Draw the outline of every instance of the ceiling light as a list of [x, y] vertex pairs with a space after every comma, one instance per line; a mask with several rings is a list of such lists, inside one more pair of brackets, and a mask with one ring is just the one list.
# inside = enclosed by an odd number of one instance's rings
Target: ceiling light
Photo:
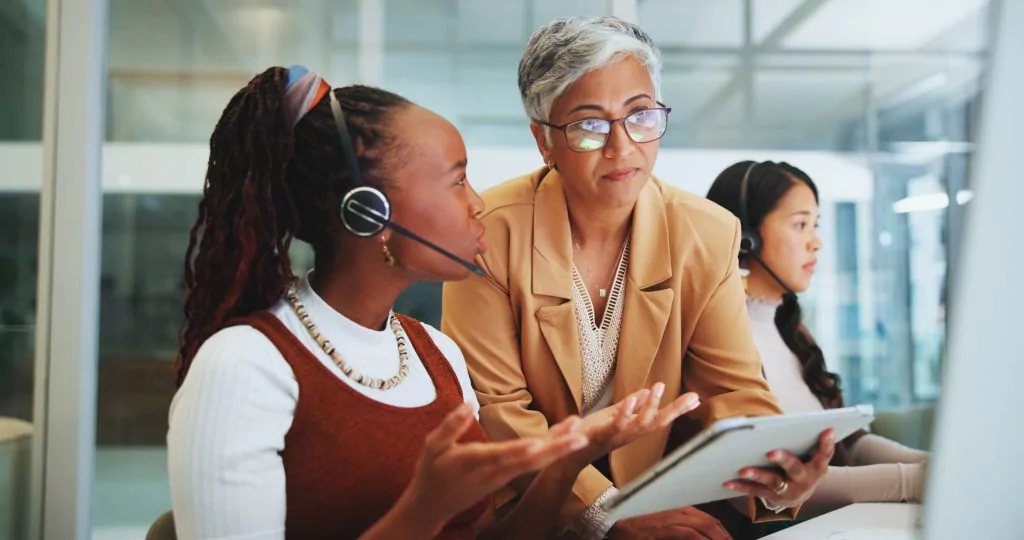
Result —
[[904, 213], [939, 210], [948, 207], [949, 203], [949, 197], [945, 192], [931, 194], [907, 197], [893, 203], [892, 208], [895, 213]]

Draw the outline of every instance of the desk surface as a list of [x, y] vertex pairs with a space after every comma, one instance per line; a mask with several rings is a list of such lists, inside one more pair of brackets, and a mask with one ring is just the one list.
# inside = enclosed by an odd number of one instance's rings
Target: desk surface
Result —
[[771, 540], [859, 540], [863, 539], [882, 540], [917, 540], [922, 526], [921, 519], [922, 510], [919, 504], [864, 503], [851, 505], [813, 519], [766, 537]]

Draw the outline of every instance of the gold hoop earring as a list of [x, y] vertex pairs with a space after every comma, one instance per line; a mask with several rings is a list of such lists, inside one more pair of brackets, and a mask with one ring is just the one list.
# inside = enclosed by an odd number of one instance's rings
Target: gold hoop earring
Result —
[[557, 171], [558, 170], [557, 165], [553, 161], [549, 163], [546, 163], [546, 166], [551, 170]]
[[396, 262], [394, 257], [390, 251], [385, 241], [382, 236], [381, 245], [385, 264], [391, 267], [394, 267]]

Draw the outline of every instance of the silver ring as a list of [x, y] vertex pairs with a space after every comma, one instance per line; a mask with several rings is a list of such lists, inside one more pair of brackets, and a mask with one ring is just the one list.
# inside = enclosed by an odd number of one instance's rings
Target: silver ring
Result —
[[789, 485], [787, 484], [789, 483], [784, 480], [782, 480], [780, 485], [775, 491], [776, 494], [781, 496], [781, 495], [785, 494], [788, 489]]

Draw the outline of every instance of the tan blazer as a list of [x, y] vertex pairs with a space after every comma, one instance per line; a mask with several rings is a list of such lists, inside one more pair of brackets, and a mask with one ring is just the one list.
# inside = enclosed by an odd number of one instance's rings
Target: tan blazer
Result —
[[[580, 413], [582, 398], [582, 359], [572, 296], [572, 243], [561, 175], [545, 168], [484, 192], [488, 250], [478, 261], [488, 276], [444, 285], [442, 329], [462, 347], [480, 403], [480, 420], [491, 437], [500, 440], [539, 434], [568, 415]], [[740, 227], [734, 216], [715, 204], [652, 179], [641, 192], [635, 207], [614, 386], [614, 401], [661, 380], [666, 385], [665, 404], [688, 390], [698, 393], [702, 405], [689, 415], [699, 429], [725, 417], [771, 415], [781, 412], [762, 375], [759, 356], [752, 340], [737, 261]], [[610, 453], [611, 481], [591, 465], [580, 474], [562, 514], [562, 525], [577, 517], [613, 483], [622, 486], [655, 464], [664, 454], [670, 437], [667, 428]]]

